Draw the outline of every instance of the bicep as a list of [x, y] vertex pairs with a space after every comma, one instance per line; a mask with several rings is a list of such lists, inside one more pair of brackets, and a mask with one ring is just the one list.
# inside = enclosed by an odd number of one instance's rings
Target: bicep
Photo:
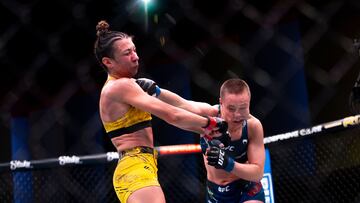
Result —
[[133, 81], [128, 81], [124, 80], [117, 83], [116, 87], [112, 88], [112, 95], [121, 94], [121, 96], [117, 97], [115, 96], [121, 103], [129, 105], [141, 110], [148, 112], [167, 122], [168, 123], [183, 129], [192, 131], [199, 134], [204, 133], [204, 129], [201, 127], [206, 125], [208, 119], [168, 104], [154, 97], [150, 96], [146, 93]]
[[156, 98], [149, 95], [143, 91], [140, 87], [135, 86], [133, 87], [129, 86], [123, 90], [124, 92], [122, 100], [126, 103], [136, 108], [150, 113], [161, 118], [162, 118], [166, 117], [168, 113], [166, 112], [170, 112], [174, 110], [171, 106], [161, 101]]
[[186, 130], [201, 134], [204, 133], [204, 129], [201, 127], [206, 124], [207, 120], [205, 118], [168, 104], [154, 97], [150, 96], [142, 91], [135, 90], [127, 95], [126, 98], [127, 103], [137, 108], [150, 113], [167, 122], [168, 123], [183, 129]]
[[265, 156], [265, 149], [264, 145], [263, 140], [264, 135], [263, 130], [261, 123], [257, 123], [252, 129], [253, 130], [249, 131], [249, 139], [252, 139], [249, 141], [248, 150], [248, 159], [250, 163], [254, 163], [258, 164], [262, 167], [264, 166]]

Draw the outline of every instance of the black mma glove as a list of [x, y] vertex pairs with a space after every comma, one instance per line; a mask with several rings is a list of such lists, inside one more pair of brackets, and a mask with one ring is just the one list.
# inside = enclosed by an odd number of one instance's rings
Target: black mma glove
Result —
[[138, 78], [137, 80], [136, 78], [136, 83], [146, 92], [149, 94], [149, 95], [158, 97], [160, 95], [161, 91], [159, 87], [153, 80], [145, 78]]
[[[218, 169], [222, 169], [228, 172], [230, 172], [233, 170], [235, 163], [233, 159], [229, 156], [226, 153], [226, 151], [218, 146], [211, 146], [207, 153], [206, 152], [208, 164], [209, 165], [213, 166]], [[217, 143], [212, 143], [215, 144]]]

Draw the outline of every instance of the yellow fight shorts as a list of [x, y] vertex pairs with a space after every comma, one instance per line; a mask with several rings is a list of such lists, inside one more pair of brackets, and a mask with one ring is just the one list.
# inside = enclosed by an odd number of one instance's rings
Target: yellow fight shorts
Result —
[[142, 188], [150, 186], [160, 186], [158, 181], [157, 170], [157, 151], [152, 148], [148, 147], [136, 147], [131, 149], [123, 151], [120, 155], [119, 161], [115, 170], [113, 177], [113, 185], [116, 192], [117, 196], [121, 203], [126, 203], [129, 196], [135, 191]]

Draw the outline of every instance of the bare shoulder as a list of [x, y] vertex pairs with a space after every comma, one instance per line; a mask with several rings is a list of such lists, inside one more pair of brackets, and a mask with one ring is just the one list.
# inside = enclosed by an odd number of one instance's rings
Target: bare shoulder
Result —
[[[102, 96], [109, 97], [123, 95], [124, 92], [125, 93], [131, 91], [131, 90], [134, 86], [136, 84], [134, 79], [130, 78], [119, 78], [121, 79], [112, 80], [108, 81], [104, 87], [103, 88], [101, 94]], [[118, 94], [121, 92], [122, 94]]]
[[252, 118], [248, 119], [248, 126], [249, 134], [253, 136], [254, 136], [254, 135], [263, 137], [263, 127], [261, 121], [255, 117], [251, 115], [251, 117]]
[[257, 118], [252, 115], [250, 115], [250, 119], [248, 119], [248, 125], [252, 127], [262, 126], [261, 121]]

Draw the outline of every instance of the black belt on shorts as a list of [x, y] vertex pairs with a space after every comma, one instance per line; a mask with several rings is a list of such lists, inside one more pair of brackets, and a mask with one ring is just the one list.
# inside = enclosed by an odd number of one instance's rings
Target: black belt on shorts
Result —
[[119, 153], [120, 157], [120, 159], [126, 155], [131, 155], [135, 154], [142, 153], [154, 154], [154, 148], [142, 146], [137, 146], [139, 147], [136, 147], [122, 151]]

